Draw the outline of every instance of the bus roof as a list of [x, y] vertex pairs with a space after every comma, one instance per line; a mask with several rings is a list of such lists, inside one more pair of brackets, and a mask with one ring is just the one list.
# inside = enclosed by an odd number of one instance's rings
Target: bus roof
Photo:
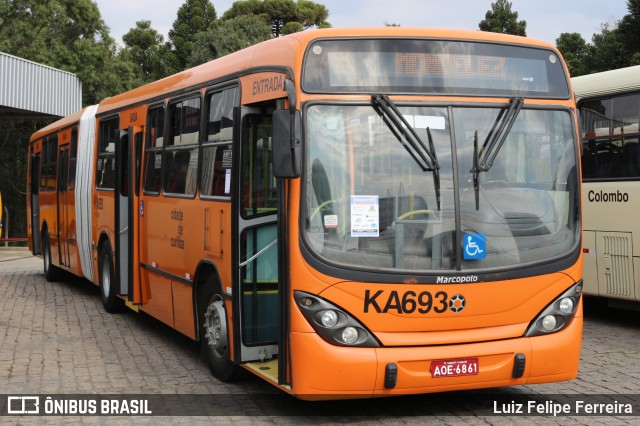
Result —
[[68, 116], [54, 122], [50, 124], [45, 127], [40, 129], [31, 136], [30, 143], [48, 134], [59, 130], [72, 125], [79, 122], [81, 117], [83, 113], [88, 107], [86, 107]]
[[290, 69], [295, 72], [301, 68], [302, 56], [307, 45], [314, 40], [321, 38], [381, 37], [424, 38], [474, 40], [527, 45], [555, 49], [552, 45], [542, 41], [528, 38], [482, 31], [424, 28], [398, 27], [377, 27], [375, 28], [333, 28], [304, 31], [269, 40], [154, 82], [104, 100], [100, 104], [97, 114], [101, 114], [166, 94], [214, 82], [223, 77], [233, 75], [240, 75], [250, 69], [271, 68], [277, 67]]
[[576, 97], [576, 101], [585, 98], [605, 96], [620, 93], [635, 91], [640, 91], [640, 66], [635, 66], [597, 73], [572, 78], [572, 84]]

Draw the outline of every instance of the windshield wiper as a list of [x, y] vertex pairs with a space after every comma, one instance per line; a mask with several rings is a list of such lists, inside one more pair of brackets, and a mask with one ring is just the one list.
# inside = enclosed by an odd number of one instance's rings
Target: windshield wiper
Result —
[[511, 98], [508, 108], [501, 110], [480, 150], [478, 150], [478, 131], [475, 132], [474, 139], [473, 165], [470, 171], [473, 175], [473, 179], [475, 194], [476, 210], [479, 210], [479, 173], [489, 171], [508, 135], [524, 103], [524, 98]]
[[429, 148], [432, 154], [434, 161], [435, 166], [432, 171], [433, 175], [434, 183], [434, 188], [436, 197], [437, 209], [439, 212], [441, 205], [440, 188], [439, 165], [437, 160], [437, 156], [431, 132], [429, 126], [426, 129], [429, 144]]
[[509, 107], [505, 110], [501, 110], [491, 130], [480, 151], [478, 160], [480, 171], [487, 171], [492, 167], [493, 163], [512, 127], [521, 109], [524, 102], [523, 98], [512, 98], [510, 102]]
[[433, 173], [435, 191], [438, 211], [440, 208], [440, 192], [439, 165], [431, 133], [429, 128], [426, 129], [428, 138], [429, 146], [427, 147], [424, 142], [415, 131], [391, 100], [385, 94], [374, 94], [372, 97], [372, 103], [376, 111], [383, 119], [391, 131], [423, 171], [429, 171]]

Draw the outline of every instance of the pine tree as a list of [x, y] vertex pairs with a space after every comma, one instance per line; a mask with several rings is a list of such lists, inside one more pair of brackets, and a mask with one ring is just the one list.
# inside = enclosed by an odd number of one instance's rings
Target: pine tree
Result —
[[217, 19], [216, 11], [212, 3], [208, 0], [186, 0], [184, 4], [180, 7], [177, 13], [177, 19], [174, 21], [173, 26], [168, 35], [173, 46], [178, 66], [180, 70], [187, 68], [189, 60], [197, 34], [205, 32], [212, 28]]
[[491, 4], [491, 10], [486, 12], [485, 19], [480, 22], [479, 25], [480, 30], [484, 31], [508, 34], [523, 36], [526, 36], [526, 20], [518, 21], [518, 12], [512, 11], [512, 3], [506, 0], [496, 0], [496, 2]]

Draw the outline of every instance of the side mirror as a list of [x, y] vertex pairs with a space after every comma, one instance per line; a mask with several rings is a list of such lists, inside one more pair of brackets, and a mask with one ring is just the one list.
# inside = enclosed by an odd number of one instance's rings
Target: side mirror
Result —
[[301, 118], [300, 111], [296, 110], [293, 113], [288, 110], [278, 110], [273, 113], [272, 119], [273, 129], [272, 141], [273, 155], [273, 173], [276, 178], [298, 178], [301, 174]]

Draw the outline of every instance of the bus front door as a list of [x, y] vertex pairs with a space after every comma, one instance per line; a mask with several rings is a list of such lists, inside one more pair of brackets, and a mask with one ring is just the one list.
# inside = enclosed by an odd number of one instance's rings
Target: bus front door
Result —
[[266, 108], [256, 109], [242, 108], [241, 113], [241, 128], [238, 176], [239, 188], [236, 195], [239, 199], [236, 203], [237, 236], [234, 240], [235, 257], [238, 265], [234, 291], [234, 324], [240, 324], [235, 329], [236, 355], [242, 363], [261, 362], [260, 373], [270, 375], [276, 380], [278, 370], [277, 359], [280, 340], [280, 329], [282, 322], [279, 317], [281, 289], [278, 278], [278, 196], [275, 179], [272, 174], [271, 130], [271, 116], [263, 114]]

